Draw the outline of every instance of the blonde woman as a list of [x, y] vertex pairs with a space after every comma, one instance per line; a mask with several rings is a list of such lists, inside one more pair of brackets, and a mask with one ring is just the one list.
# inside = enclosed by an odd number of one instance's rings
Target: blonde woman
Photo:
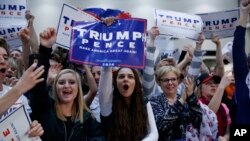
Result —
[[[89, 111], [83, 98], [83, 94], [81, 86], [81, 81], [80, 77], [78, 73], [70, 69], [65, 69], [60, 71], [54, 81], [52, 89], [52, 97], [50, 97], [47, 89], [46, 82], [44, 81], [35, 86], [31, 91], [31, 99], [30, 99], [32, 110], [32, 117], [40, 122], [44, 128], [44, 134], [42, 137], [42, 141], [56, 141], [54, 140], [67, 141], [100, 140], [104, 140], [101, 129], [99, 125], [96, 120], [92, 117]], [[46, 80], [48, 74], [49, 62], [50, 57], [52, 49], [51, 50], [52, 45], [55, 41], [56, 33], [54, 28], [49, 28], [40, 34], [40, 41], [41, 45], [39, 51], [38, 65], [44, 65], [45, 69], [44, 78]]]

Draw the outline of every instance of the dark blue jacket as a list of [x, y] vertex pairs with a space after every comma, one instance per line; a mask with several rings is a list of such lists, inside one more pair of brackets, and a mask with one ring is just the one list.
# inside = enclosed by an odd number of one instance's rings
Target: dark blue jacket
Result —
[[245, 38], [246, 28], [245, 28], [241, 26], [237, 26], [237, 27], [234, 34], [234, 38], [232, 50], [233, 52], [233, 68], [235, 80], [235, 94], [234, 99], [236, 103], [237, 107], [236, 118], [236, 124], [246, 124], [250, 125], [250, 109], [249, 111], [250, 105], [249, 90], [246, 84], [246, 78], [249, 72], [249, 70], [247, 64], [247, 57], [245, 51]]

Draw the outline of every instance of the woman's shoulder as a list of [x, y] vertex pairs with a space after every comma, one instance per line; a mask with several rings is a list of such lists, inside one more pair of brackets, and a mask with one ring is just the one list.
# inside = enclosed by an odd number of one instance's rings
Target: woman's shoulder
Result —
[[157, 101], [163, 98], [164, 98], [164, 94], [162, 92], [161, 94], [152, 96], [149, 100], [150, 101]]

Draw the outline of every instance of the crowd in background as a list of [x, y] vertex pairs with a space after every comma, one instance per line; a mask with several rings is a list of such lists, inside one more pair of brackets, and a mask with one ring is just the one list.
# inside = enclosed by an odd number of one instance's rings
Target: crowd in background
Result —
[[[182, 51], [183, 56], [178, 59], [172, 58], [163, 58], [155, 54], [156, 48], [155, 41], [161, 31], [157, 27], [153, 27], [148, 31], [149, 41], [147, 45], [145, 66], [143, 70], [121, 67], [109, 67], [93, 66], [72, 63], [68, 59], [68, 50], [60, 47], [52, 48], [56, 40], [56, 29], [51, 27], [46, 29], [37, 36], [33, 25], [34, 17], [29, 10], [26, 14], [28, 26], [20, 30], [19, 35], [22, 42], [22, 50], [17, 49], [9, 50], [9, 46], [4, 39], [0, 39], [0, 121], [15, 108], [24, 105], [33, 122], [28, 133], [30, 137], [40, 136], [43, 141], [53, 141], [57, 140], [78, 141], [88, 140], [93, 141], [137, 141], [141, 140], [146, 141], [193, 140], [198, 141], [216, 140], [223, 141], [230, 140], [235, 126], [242, 125], [250, 125], [250, 77], [249, 69], [250, 65], [250, 58], [245, 52], [245, 44], [246, 26], [248, 21], [250, 8], [250, 0], [242, 0], [240, 7], [240, 17], [234, 35], [232, 47], [232, 61], [222, 55], [222, 47], [219, 36], [211, 33], [211, 41], [216, 47], [216, 64], [212, 70], [202, 61], [203, 54], [202, 45], [205, 39], [204, 34], [200, 33], [194, 45], [187, 45]], [[93, 9], [83, 9], [88, 13], [101, 19], [107, 26], [111, 26], [115, 19], [132, 17], [129, 13], [117, 10], [115, 15], [109, 15], [93, 13]], [[230, 70], [225, 69], [225, 62], [232, 64]]]

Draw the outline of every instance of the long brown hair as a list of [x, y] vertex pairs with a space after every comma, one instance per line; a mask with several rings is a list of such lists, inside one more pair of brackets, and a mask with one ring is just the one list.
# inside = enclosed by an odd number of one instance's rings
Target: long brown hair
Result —
[[120, 93], [117, 87], [117, 83], [116, 81], [118, 72], [122, 69], [120, 67], [114, 74], [113, 84], [114, 88], [113, 95], [114, 95], [113, 100], [112, 115], [113, 113], [113, 123], [111, 126], [111, 131], [109, 132], [108, 139], [110, 141], [119, 141], [123, 140], [130, 141], [137, 141], [141, 140], [147, 135], [148, 123], [148, 118], [146, 106], [143, 96], [142, 87], [139, 76], [137, 71], [133, 69], [131, 69], [135, 77], [135, 87], [133, 92], [131, 98], [130, 106], [127, 106], [127, 105], [124, 98]]

